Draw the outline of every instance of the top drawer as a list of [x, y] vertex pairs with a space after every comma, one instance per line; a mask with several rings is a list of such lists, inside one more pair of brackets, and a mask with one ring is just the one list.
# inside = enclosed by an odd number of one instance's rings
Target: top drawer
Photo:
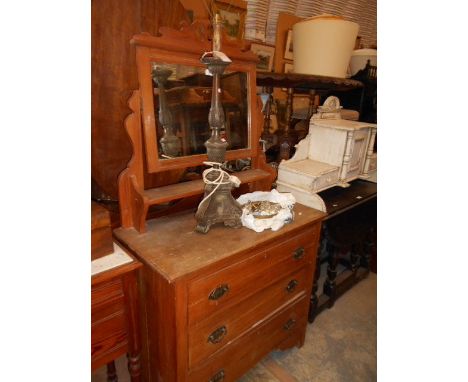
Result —
[[315, 224], [280, 244], [263, 248], [245, 260], [227, 267], [218, 272], [208, 276], [201, 277], [188, 285], [189, 321], [190, 326], [218, 309], [230, 306], [252, 295], [265, 287], [277, 281], [286, 274], [303, 266], [310, 261], [315, 259], [320, 225]]

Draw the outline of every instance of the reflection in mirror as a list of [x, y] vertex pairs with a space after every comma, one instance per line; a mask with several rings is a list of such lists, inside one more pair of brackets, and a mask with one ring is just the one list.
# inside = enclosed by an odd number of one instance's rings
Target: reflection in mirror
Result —
[[173, 71], [166, 67], [155, 67], [152, 73], [153, 79], [159, 90], [159, 116], [158, 120], [163, 130], [163, 134], [159, 141], [162, 153], [170, 157], [175, 157], [179, 155], [181, 146], [179, 138], [175, 134], [173, 122], [172, 113], [167, 104], [166, 91], [166, 85], [168, 78], [172, 75]]
[[[205, 142], [211, 135], [208, 120], [209, 109], [211, 105], [212, 77], [205, 74], [205, 68], [201, 67], [152, 62], [152, 71], [155, 114], [157, 119], [156, 130], [158, 145], [159, 159], [167, 159], [206, 153]], [[248, 124], [248, 100], [247, 73], [227, 70], [223, 75], [221, 81], [222, 95], [221, 99], [225, 115], [225, 125], [221, 135], [229, 142], [228, 150], [235, 150], [248, 148], [249, 129]]]

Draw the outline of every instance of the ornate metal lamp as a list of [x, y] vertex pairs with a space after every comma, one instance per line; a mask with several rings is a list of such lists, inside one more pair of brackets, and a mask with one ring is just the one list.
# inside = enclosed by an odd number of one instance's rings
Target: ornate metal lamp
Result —
[[241, 227], [242, 206], [232, 197], [231, 192], [233, 185], [238, 186], [240, 183], [238, 179], [231, 176], [222, 169], [222, 165], [225, 160], [225, 154], [228, 144], [226, 140], [221, 138], [220, 131], [224, 128], [225, 118], [220, 98], [221, 94], [220, 78], [230, 61], [222, 59], [220, 54], [220, 31], [221, 21], [219, 15], [215, 14], [213, 45], [213, 54], [209, 55], [205, 54], [200, 61], [205, 64], [213, 77], [211, 105], [208, 117], [211, 132], [211, 136], [205, 143], [209, 163], [212, 167], [204, 171], [203, 177], [206, 184], [205, 187], [204, 198], [199, 205], [195, 216], [197, 220], [196, 232], [207, 233], [211, 225], [218, 223], [224, 223], [224, 225], [232, 227]]

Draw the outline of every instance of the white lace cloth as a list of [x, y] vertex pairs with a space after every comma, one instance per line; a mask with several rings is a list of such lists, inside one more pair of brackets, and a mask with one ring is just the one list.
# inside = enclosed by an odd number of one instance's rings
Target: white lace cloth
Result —
[[272, 190], [268, 192], [258, 191], [251, 193], [241, 195], [237, 200], [241, 205], [243, 205], [250, 201], [268, 201], [280, 204], [282, 208], [274, 217], [266, 219], [257, 219], [244, 208], [241, 221], [244, 226], [257, 232], [261, 232], [267, 229], [272, 229], [272, 231], [276, 231], [283, 227], [287, 223], [293, 221], [293, 216], [292, 209], [296, 201], [294, 196], [290, 193], [281, 193], [276, 190]]

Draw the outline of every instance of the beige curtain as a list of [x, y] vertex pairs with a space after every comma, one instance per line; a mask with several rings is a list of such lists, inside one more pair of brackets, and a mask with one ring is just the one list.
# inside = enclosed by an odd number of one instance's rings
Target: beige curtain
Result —
[[275, 44], [276, 32], [276, 27], [279, 13], [284, 12], [296, 15], [303, 18], [319, 15], [324, 13], [338, 15], [342, 16], [346, 19], [358, 23], [360, 27], [359, 34], [362, 43], [364, 47], [369, 47], [377, 44], [377, 7], [376, 0], [247, 0], [246, 35], [247, 39], [263, 41], [269, 44]]

